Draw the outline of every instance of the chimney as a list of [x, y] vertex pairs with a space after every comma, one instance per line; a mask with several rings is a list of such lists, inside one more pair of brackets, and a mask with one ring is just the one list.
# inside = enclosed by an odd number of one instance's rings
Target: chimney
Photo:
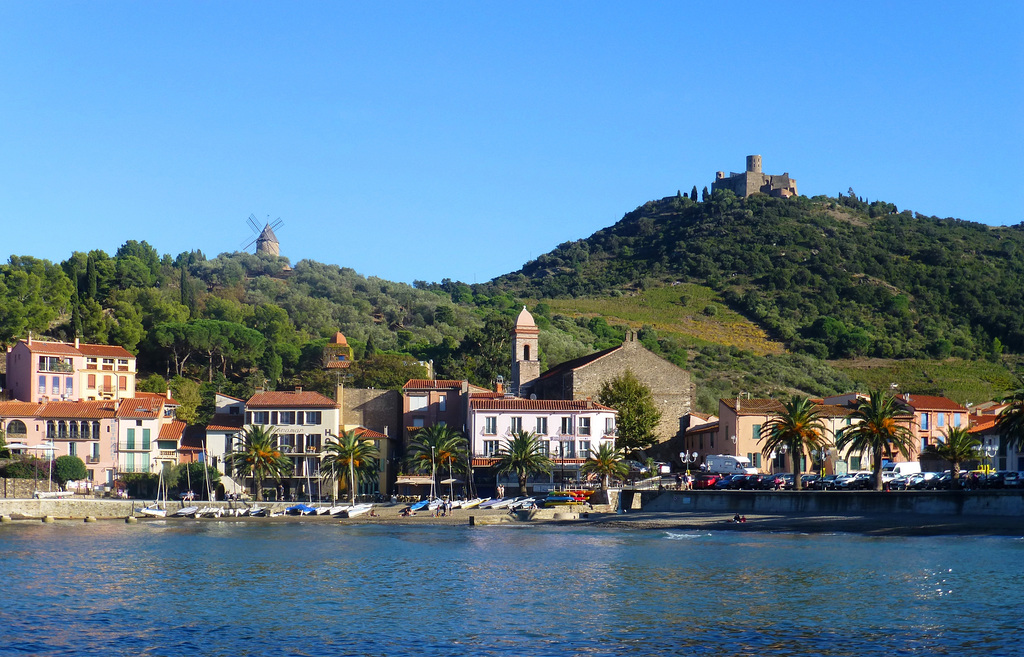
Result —
[[254, 394], [261, 394], [265, 392], [265, 391], [264, 387], [260, 386], [255, 388]]
[[172, 398], [172, 392], [170, 388], [168, 388], [166, 392], [166, 398], [169, 400], [173, 399]]
[[504, 390], [503, 380], [498, 380], [495, 384], [495, 392], [501, 394], [503, 394]]
[[295, 392], [297, 393], [301, 393], [302, 391], [302, 387], [300, 386], [295, 386]]
[[904, 399], [908, 404], [911, 400], [911, 396], [909, 392], [908, 393], [904, 393]]
[[76, 349], [78, 349], [80, 345], [80, 341], [78, 336], [76, 334], [75, 338], [74, 345]]
[[32, 345], [32, 333], [30, 330], [28, 333], [27, 341], [27, 345], [30, 346]]
[[739, 413], [741, 409], [741, 395], [738, 394], [736, 398], [736, 412]]

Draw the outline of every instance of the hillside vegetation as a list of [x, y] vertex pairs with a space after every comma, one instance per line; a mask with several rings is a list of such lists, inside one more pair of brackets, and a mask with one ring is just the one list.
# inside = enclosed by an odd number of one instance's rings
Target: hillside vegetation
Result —
[[335, 377], [323, 371], [323, 347], [338, 330], [346, 335], [357, 361], [345, 376], [349, 385], [395, 388], [433, 364], [435, 375], [488, 386], [509, 372], [509, 333], [515, 316], [526, 303], [538, 321], [543, 368], [621, 343], [627, 330], [635, 330], [646, 348], [695, 373], [701, 410], [716, 411], [718, 398], [745, 392], [755, 395], [828, 394], [898, 382], [903, 390], [948, 394], [959, 401], [984, 401], [1012, 386], [1015, 379], [1004, 364], [1024, 351], [1024, 235], [1019, 227], [994, 228], [954, 219], [927, 218], [880, 202], [867, 203], [852, 195], [836, 198], [740, 199], [720, 191], [701, 203], [681, 195], [647, 203], [591, 237], [561, 245], [511, 274], [474, 286], [456, 281], [395, 283], [333, 265], [232, 252], [208, 259], [200, 250], [170, 256], [144, 242], [126, 241], [112, 256], [102, 251], [76, 252], [60, 263], [16, 255], [0, 268], [0, 343], [8, 345], [30, 333], [57, 339], [119, 344], [138, 354], [142, 389], [162, 390], [171, 378], [199, 383], [208, 402], [214, 389], [245, 397], [256, 387], [300, 385], [332, 394]]

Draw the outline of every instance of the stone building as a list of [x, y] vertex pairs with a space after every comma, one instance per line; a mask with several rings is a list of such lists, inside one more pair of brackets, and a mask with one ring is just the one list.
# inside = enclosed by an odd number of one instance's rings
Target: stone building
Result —
[[797, 195], [797, 185], [795, 180], [790, 177], [788, 173], [777, 175], [763, 174], [761, 155], [747, 155], [746, 160], [746, 170], [741, 173], [732, 173], [726, 178], [724, 171], [717, 171], [715, 180], [712, 184], [712, 192], [720, 189], [733, 191], [736, 196], [741, 198], [756, 193], [762, 193], [770, 196], [785, 198]]
[[[629, 331], [624, 342], [619, 346], [559, 364], [532, 380], [520, 384], [519, 397], [534, 397], [544, 400], [597, 400], [602, 385], [629, 370], [651, 391], [663, 418], [655, 430], [659, 444], [678, 434], [681, 418], [692, 409], [694, 396], [694, 385], [688, 372], [647, 350], [638, 340], [635, 332]], [[513, 343], [524, 346], [531, 344], [519, 335], [523, 328], [535, 327], [532, 316], [524, 308], [513, 330]], [[512, 369], [514, 382], [517, 372], [525, 372], [530, 365], [526, 356], [535, 356], [535, 352], [520, 348], [516, 351]]]

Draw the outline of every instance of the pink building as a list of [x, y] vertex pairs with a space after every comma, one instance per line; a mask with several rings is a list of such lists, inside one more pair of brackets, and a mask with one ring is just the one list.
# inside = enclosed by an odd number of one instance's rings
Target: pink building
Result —
[[7, 351], [7, 388], [14, 399], [28, 402], [109, 400], [133, 397], [135, 393], [136, 358], [121, 346], [83, 344], [77, 340], [73, 343], [41, 341], [30, 337], [17, 343]]

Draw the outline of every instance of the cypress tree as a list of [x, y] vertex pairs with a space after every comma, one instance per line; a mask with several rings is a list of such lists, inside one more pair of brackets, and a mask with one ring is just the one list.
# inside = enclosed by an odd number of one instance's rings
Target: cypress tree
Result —
[[710, 195], [707, 187], [705, 186], [702, 191], [701, 200], [704, 202], [708, 201], [710, 197]]
[[86, 278], [86, 296], [90, 299], [96, 299], [97, 293], [97, 282], [96, 259], [94, 255], [90, 253], [87, 259]]
[[698, 193], [696, 185], [694, 185], [691, 190], [690, 197], [692, 201], [696, 202], [698, 197]]

